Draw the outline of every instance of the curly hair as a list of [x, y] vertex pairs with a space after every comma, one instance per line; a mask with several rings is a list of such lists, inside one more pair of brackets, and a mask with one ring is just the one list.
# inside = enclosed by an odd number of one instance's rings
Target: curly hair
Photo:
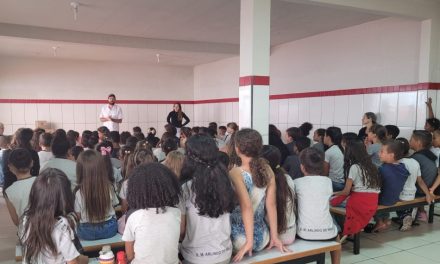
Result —
[[165, 212], [167, 207], [175, 207], [179, 204], [181, 193], [181, 189], [177, 179], [172, 171], [162, 164], [156, 163], [147, 163], [139, 166], [134, 169], [128, 181], [128, 192], [127, 201], [129, 206], [132, 210], [156, 208], [156, 213]]
[[267, 186], [270, 180], [269, 175], [268, 168], [266, 160], [260, 157], [260, 155], [263, 145], [262, 137], [258, 131], [251, 129], [247, 128], [239, 131], [235, 133], [235, 146], [240, 152], [243, 155], [251, 158], [250, 164], [249, 164], [253, 180], [256, 186], [260, 188]]
[[[274, 146], [268, 145], [263, 146], [262, 155], [268, 162], [275, 175], [276, 189], [276, 200], [278, 232], [280, 234], [284, 233], [287, 230], [288, 216], [287, 214], [288, 210], [287, 206], [289, 201], [290, 201], [294, 208], [294, 194], [290, 188], [287, 182], [286, 176], [287, 172], [280, 166], [281, 158], [281, 153], [278, 148]], [[290, 208], [294, 211], [296, 209]]]
[[348, 178], [350, 169], [353, 165], [358, 165], [361, 171], [362, 179], [363, 184], [368, 188], [380, 188], [381, 183], [379, 173], [377, 168], [372, 162], [371, 158], [367, 152], [364, 143], [360, 140], [351, 140], [347, 141], [344, 154], [344, 174], [345, 178]]
[[194, 204], [199, 211], [199, 215], [206, 215], [213, 218], [216, 218], [225, 213], [231, 212], [234, 207], [234, 191], [231, 183], [229, 179], [228, 171], [224, 164], [218, 161], [218, 149], [215, 142], [211, 137], [201, 134], [197, 134], [188, 139], [186, 147], [187, 153], [182, 170], [182, 177], [188, 180], [192, 180], [191, 189], [195, 197]]

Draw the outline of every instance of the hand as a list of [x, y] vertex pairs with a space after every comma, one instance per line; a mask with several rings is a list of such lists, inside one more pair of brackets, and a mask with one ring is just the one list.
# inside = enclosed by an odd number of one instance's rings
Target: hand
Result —
[[275, 238], [272, 238], [269, 245], [267, 249], [271, 249], [273, 247], [277, 247], [280, 251], [281, 253], [290, 252], [290, 251], [287, 247], [286, 248], [278, 237], [273, 237]]
[[434, 195], [434, 188], [429, 188], [429, 191], [431, 195]]
[[431, 204], [434, 199], [434, 197], [431, 193], [427, 195], [426, 196], [426, 200], [428, 204]]
[[252, 256], [253, 242], [254, 241], [247, 241], [245, 245], [242, 246], [242, 247], [234, 257], [233, 260], [233, 262], [238, 262], [243, 258], [246, 253], [248, 253], [249, 258], [250, 257]]
[[431, 106], [432, 104], [432, 99], [430, 96], [426, 102], [425, 102], [427, 106]]

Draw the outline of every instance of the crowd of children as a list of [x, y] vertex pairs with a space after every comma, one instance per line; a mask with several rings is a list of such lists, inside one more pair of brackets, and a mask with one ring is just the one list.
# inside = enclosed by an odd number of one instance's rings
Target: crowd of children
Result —
[[[398, 137], [399, 129], [393, 125], [383, 126], [378, 124], [375, 114], [367, 112], [361, 121], [366, 126], [357, 133], [342, 133], [339, 127], [318, 128], [313, 133], [313, 145], [308, 136], [313, 126], [309, 123], [287, 129], [284, 143], [279, 130], [272, 124], [269, 129], [269, 145], [264, 145], [260, 132], [247, 128], [239, 129], [234, 122], [218, 128], [216, 123], [210, 123], [209, 127], [177, 128], [168, 124], [165, 132], [160, 139], [156, 137], [156, 130], [150, 127], [146, 137], [140, 127], [134, 127], [132, 133], [109, 131], [105, 126], [93, 131], [76, 132], [59, 129], [52, 133], [24, 128], [18, 129], [12, 138], [0, 135], [3, 192], [12, 221], [17, 226], [25, 263], [42, 263], [87, 262], [86, 257], [81, 255], [81, 240], [111, 239], [119, 230], [124, 241], [128, 260], [135, 263], [227, 263], [240, 260], [245, 256], [272, 246], [285, 253], [296, 237], [306, 240], [339, 240], [339, 235], [346, 237], [361, 231], [379, 232], [390, 226], [391, 220], [388, 214], [376, 214], [377, 205], [389, 205], [423, 196], [429, 204], [439, 191], [438, 156], [436, 149], [440, 147], [440, 122], [433, 117], [427, 120], [426, 130], [414, 130], [410, 140]], [[414, 221], [427, 219], [422, 207], [417, 209], [417, 216], [410, 210], [398, 211], [396, 222], [400, 223], [402, 231], [410, 229]], [[342, 230], [329, 213], [329, 205], [346, 207], [347, 216]], [[114, 207], [121, 204], [123, 216], [118, 221]], [[340, 254], [334, 251], [331, 262], [339, 264]], [[368, 224], [373, 217], [376, 223]]]

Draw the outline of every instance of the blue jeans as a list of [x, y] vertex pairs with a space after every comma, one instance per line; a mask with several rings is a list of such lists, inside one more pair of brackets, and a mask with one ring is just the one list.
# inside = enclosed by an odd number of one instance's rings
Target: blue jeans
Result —
[[332, 184], [333, 190], [334, 192], [341, 191], [345, 188], [345, 183], [341, 183], [333, 181], [332, 180]]
[[91, 224], [93, 223], [80, 223], [77, 229], [77, 233], [80, 239], [83, 240], [94, 240], [105, 239], [110, 238], [116, 235], [118, 227], [116, 218], [112, 217], [111, 219], [101, 223]]

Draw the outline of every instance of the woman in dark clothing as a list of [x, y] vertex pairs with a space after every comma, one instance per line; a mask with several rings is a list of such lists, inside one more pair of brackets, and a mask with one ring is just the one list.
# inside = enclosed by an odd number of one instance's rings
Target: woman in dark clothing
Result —
[[4, 152], [3, 157], [2, 169], [5, 177], [5, 180], [3, 190], [5, 190], [17, 180], [16, 176], [10, 171], [8, 166], [7, 166], [9, 159], [10, 154], [14, 149], [18, 148], [22, 148], [26, 149], [30, 152], [33, 161], [33, 165], [30, 172], [32, 176], [39, 176], [40, 165], [38, 153], [32, 148], [31, 141], [33, 137], [33, 133], [32, 129], [28, 128], [19, 128], [15, 133], [11, 143], [11, 149]]
[[368, 128], [369, 129], [377, 122], [377, 118], [375, 114], [371, 112], [366, 112], [363, 116], [362, 121], [362, 125], [365, 127], [363, 127], [359, 130], [358, 137], [361, 141], [364, 141], [367, 136], [368, 132]]
[[[169, 113], [167, 118], [167, 122], [180, 130], [180, 128], [186, 125], [190, 122], [190, 120], [186, 114], [182, 111], [181, 104], [179, 103], [175, 103], [173, 107], [174, 110]], [[182, 122], [184, 118], [186, 122], [182, 123]]]

